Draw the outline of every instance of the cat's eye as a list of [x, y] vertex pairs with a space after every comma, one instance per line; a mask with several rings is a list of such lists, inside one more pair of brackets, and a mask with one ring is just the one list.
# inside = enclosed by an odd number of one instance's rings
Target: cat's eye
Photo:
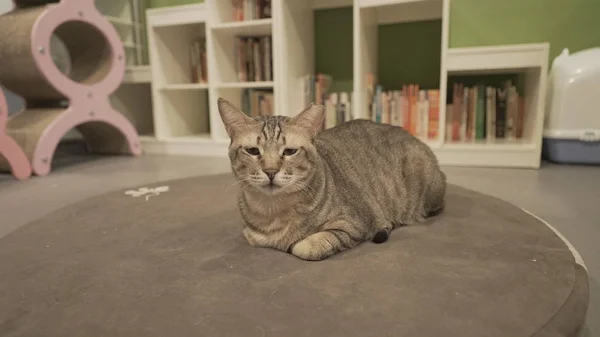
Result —
[[297, 149], [291, 148], [286, 148], [285, 150], [284, 148], [283, 155], [285, 156], [289, 156], [294, 155], [297, 151]]
[[260, 153], [259, 149], [255, 147], [250, 147], [252, 148], [245, 148], [245, 151], [249, 154], [253, 156], [257, 156], [261, 154]]

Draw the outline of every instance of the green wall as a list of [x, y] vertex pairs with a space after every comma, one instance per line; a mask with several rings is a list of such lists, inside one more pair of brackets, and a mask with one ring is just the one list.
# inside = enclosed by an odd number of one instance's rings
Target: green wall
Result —
[[[450, 11], [450, 26], [449, 47], [463, 47], [542, 42], [549, 42], [551, 47], [550, 62], [565, 46], [572, 52], [600, 45], [600, 0], [452, 0]], [[416, 81], [427, 86], [439, 82], [439, 53], [440, 34], [433, 34], [439, 30], [436, 21], [379, 26], [379, 81], [391, 90], [406, 81]], [[351, 88], [352, 68], [352, 11], [347, 8], [315, 11], [316, 39], [316, 71], [332, 74], [337, 82], [334, 90], [349, 90], [348, 82]], [[406, 50], [409, 44], [413, 49]]]
[[[441, 20], [419, 22], [388, 25], [381, 25], [378, 30], [378, 82], [386, 88], [393, 89], [400, 89], [403, 84], [419, 83], [423, 88], [439, 88], [440, 59], [441, 51]], [[352, 7], [315, 11], [315, 45], [316, 71], [330, 74], [334, 79], [334, 84], [330, 91], [352, 91], [352, 86], [353, 50], [352, 35]]]
[[352, 91], [353, 47], [353, 37], [352, 33], [353, 27], [352, 13], [353, 11], [351, 7], [345, 8], [315, 11], [314, 19], [315, 23], [315, 71], [326, 73], [332, 76], [334, 81], [331, 91]]
[[378, 48], [378, 81], [386, 89], [401, 89], [403, 84], [419, 84], [421, 89], [432, 89], [439, 88], [440, 79], [441, 37], [442, 24], [440, 20], [387, 25], [381, 25], [378, 30], [379, 43]]
[[600, 45], [600, 1], [596, 0], [504, 0], [500, 1], [490, 0], [455, 0], [451, 2], [450, 15], [451, 13], [449, 43], [450, 47], [462, 47], [525, 43], [550, 42], [550, 61], [559, 54], [563, 48], [567, 47], [572, 52]]

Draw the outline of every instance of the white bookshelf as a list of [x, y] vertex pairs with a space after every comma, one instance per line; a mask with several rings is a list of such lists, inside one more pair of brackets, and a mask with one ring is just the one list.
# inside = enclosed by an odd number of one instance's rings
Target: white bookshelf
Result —
[[95, 4], [98, 9], [115, 28], [122, 41], [125, 48], [127, 66], [140, 66], [147, 65], [147, 53], [145, 43], [146, 32], [142, 19], [144, 9], [142, 5], [143, 0], [104, 0], [102, 1], [96, 1]]
[[[540, 162], [542, 129], [549, 44], [535, 44], [449, 49], [448, 45], [450, 0], [272, 0], [272, 18], [238, 22], [234, 21], [231, 1], [207, 0], [202, 4], [188, 5], [147, 10], [147, 26], [152, 74], [154, 112], [153, 117], [153, 132], [142, 138], [146, 153], [218, 156], [226, 157], [229, 142], [218, 113], [216, 102], [218, 97], [224, 97], [241, 107], [242, 90], [250, 88], [265, 88], [274, 90], [275, 114], [293, 115], [303, 109], [300, 77], [315, 72], [313, 10], [326, 8], [353, 7], [353, 112], [357, 118], [366, 118], [366, 76], [370, 73], [377, 75], [378, 28], [384, 24], [433, 20], [441, 20], [440, 91], [440, 127], [438, 140], [426, 142], [437, 155], [442, 165], [539, 168]], [[524, 77], [525, 119], [524, 137], [520, 140], [464, 143], [449, 143], [445, 141], [445, 114], [448, 77], [464, 74], [486, 75], [495, 73], [520, 74]], [[266, 82], [238, 82], [233, 41], [237, 35], [272, 35], [273, 80]], [[189, 83], [189, 63], [188, 48], [190, 40], [199, 34], [206, 36], [208, 59], [208, 84]]]
[[127, 65], [122, 84], [111, 96], [111, 103], [116, 110], [124, 114], [136, 128], [140, 135], [146, 137], [154, 134], [154, 120], [152, 116], [152, 101], [151, 88], [152, 84], [151, 71], [148, 61], [145, 37], [147, 36], [143, 20], [144, 10], [142, 6], [142, 0], [104, 0], [95, 2], [98, 9], [115, 28], [124, 46], [126, 63]]

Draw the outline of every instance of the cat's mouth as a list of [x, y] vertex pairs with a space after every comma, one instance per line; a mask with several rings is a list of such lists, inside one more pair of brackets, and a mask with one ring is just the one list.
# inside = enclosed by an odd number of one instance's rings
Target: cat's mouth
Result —
[[282, 187], [278, 185], [273, 181], [271, 181], [264, 185], [263, 184], [263, 188], [270, 192], [276, 191], [277, 190], [281, 188]]

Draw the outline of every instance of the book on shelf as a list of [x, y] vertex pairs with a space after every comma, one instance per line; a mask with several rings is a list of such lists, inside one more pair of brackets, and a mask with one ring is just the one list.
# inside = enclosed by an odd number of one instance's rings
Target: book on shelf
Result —
[[305, 75], [300, 77], [300, 84], [302, 101], [304, 107], [308, 107], [312, 103], [324, 106], [326, 115], [323, 125], [323, 129], [330, 128], [351, 119], [351, 107], [350, 94], [346, 92], [330, 93], [330, 89], [334, 80], [330, 75], [321, 73]]
[[324, 129], [328, 129], [336, 126], [341, 124], [354, 118], [352, 112], [351, 95], [347, 92], [332, 92], [334, 93], [327, 94], [324, 102], [325, 110], [325, 119], [323, 127]]
[[404, 84], [400, 90], [386, 90], [380, 85], [371, 85], [373, 82], [373, 76], [368, 79], [367, 92], [372, 92], [372, 96], [369, 99], [368, 118], [377, 123], [383, 123], [398, 126], [403, 128], [416, 137], [423, 139], [434, 140], [438, 138], [439, 132], [439, 98], [440, 100], [439, 90], [435, 89], [423, 89], [417, 84]]
[[486, 85], [482, 83], [469, 87], [461, 83], [454, 83], [452, 87], [452, 101], [447, 105], [446, 116], [446, 140], [452, 142], [493, 141], [497, 139], [515, 140], [522, 138], [524, 125], [524, 109], [523, 98], [511, 82], [507, 81], [500, 87]]
[[242, 93], [242, 111], [251, 117], [264, 116], [274, 115], [274, 109], [273, 92], [269, 90], [259, 89], [245, 89]]
[[203, 36], [202, 38], [198, 38], [193, 41], [190, 47], [191, 71], [191, 83], [207, 83], [207, 67], [206, 44], [206, 40]]
[[242, 82], [272, 81], [273, 77], [272, 70], [272, 49], [271, 36], [249, 37], [244, 37], [240, 36], [235, 38], [235, 55], [238, 80]]
[[322, 105], [324, 105], [329, 95], [329, 90], [332, 84], [333, 80], [331, 76], [326, 74], [318, 73], [313, 75], [313, 74], [301, 76], [300, 79], [301, 94], [303, 98], [303, 106], [308, 107], [312, 103]]
[[[243, 21], [261, 19], [271, 18], [271, 11], [272, 9], [271, 0], [232, 0], [233, 13], [234, 21]], [[223, 1], [225, 0], [218, 0]]]

